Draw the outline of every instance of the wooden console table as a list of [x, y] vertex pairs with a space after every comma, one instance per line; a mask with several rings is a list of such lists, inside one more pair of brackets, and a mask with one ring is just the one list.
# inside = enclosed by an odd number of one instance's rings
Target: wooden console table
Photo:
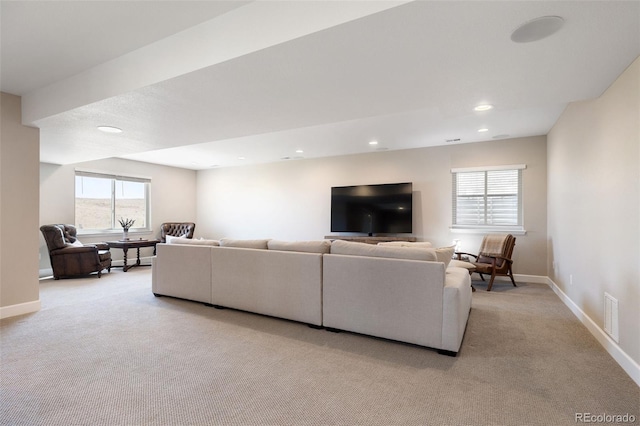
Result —
[[333, 235], [329, 235], [324, 237], [325, 239], [334, 240], [342, 240], [347, 241], [360, 242], [370, 244], [377, 244], [380, 242], [403, 241], [412, 242], [416, 242], [418, 238], [414, 237], [387, 237], [365, 236], [345, 236]]
[[[149, 265], [141, 265], [140, 258], [140, 248], [147, 247], [154, 247], [154, 256], [156, 253], [156, 244], [160, 243], [160, 240], [155, 239], [151, 240], [144, 240], [131, 240], [109, 241], [105, 242], [109, 245], [110, 250], [112, 248], [123, 249], [123, 258], [124, 262], [123, 267], [123, 271], [126, 272], [131, 268], [137, 266], [151, 266]], [[127, 265], [127, 253], [129, 248], [135, 248], [137, 251], [137, 256], [136, 263], [132, 265]]]

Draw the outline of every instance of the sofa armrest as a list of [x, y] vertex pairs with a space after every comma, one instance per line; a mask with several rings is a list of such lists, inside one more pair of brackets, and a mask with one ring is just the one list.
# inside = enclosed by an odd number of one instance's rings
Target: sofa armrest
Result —
[[467, 269], [455, 267], [449, 267], [446, 271], [443, 299], [442, 349], [454, 352], [458, 352], [463, 338], [471, 307], [471, 295], [472, 293], [470, 276]]

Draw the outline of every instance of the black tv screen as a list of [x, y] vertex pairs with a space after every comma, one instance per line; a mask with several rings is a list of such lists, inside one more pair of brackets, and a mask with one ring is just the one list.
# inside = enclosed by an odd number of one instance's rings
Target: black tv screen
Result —
[[391, 184], [365, 185], [337, 187], [331, 187], [331, 232], [341, 232], [366, 233], [370, 235], [379, 234], [412, 233], [412, 183], [395, 183]]

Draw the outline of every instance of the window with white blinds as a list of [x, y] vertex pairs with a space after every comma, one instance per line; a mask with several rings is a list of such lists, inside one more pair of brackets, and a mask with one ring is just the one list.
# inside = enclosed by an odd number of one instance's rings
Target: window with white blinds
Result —
[[526, 165], [515, 166], [463, 169], [453, 169], [453, 197], [452, 222], [453, 228], [504, 228], [515, 229], [522, 228], [522, 172]]

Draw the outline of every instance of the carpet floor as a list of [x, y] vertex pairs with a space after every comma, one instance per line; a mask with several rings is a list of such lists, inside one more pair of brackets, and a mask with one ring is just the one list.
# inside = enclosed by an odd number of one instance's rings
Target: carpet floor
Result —
[[610, 416], [629, 414], [640, 424], [640, 388], [633, 382], [546, 285], [522, 283], [516, 288], [507, 283], [497, 283], [490, 293], [482, 282], [475, 282], [472, 309], [459, 357], [440, 356], [435, 350], [344, 332], [334, 333], [293, 322], [228, 309], [220, 310], [197, 303], [165, 297], [155, 298], [151, 292], [150, 268], [135, 268], [124, 274], [119, 268], [104, 276], [62, 280], [43, 279], [40, 285], [41, 311], [0, 321], [0, 425], [575, 425], [577, 415]]

